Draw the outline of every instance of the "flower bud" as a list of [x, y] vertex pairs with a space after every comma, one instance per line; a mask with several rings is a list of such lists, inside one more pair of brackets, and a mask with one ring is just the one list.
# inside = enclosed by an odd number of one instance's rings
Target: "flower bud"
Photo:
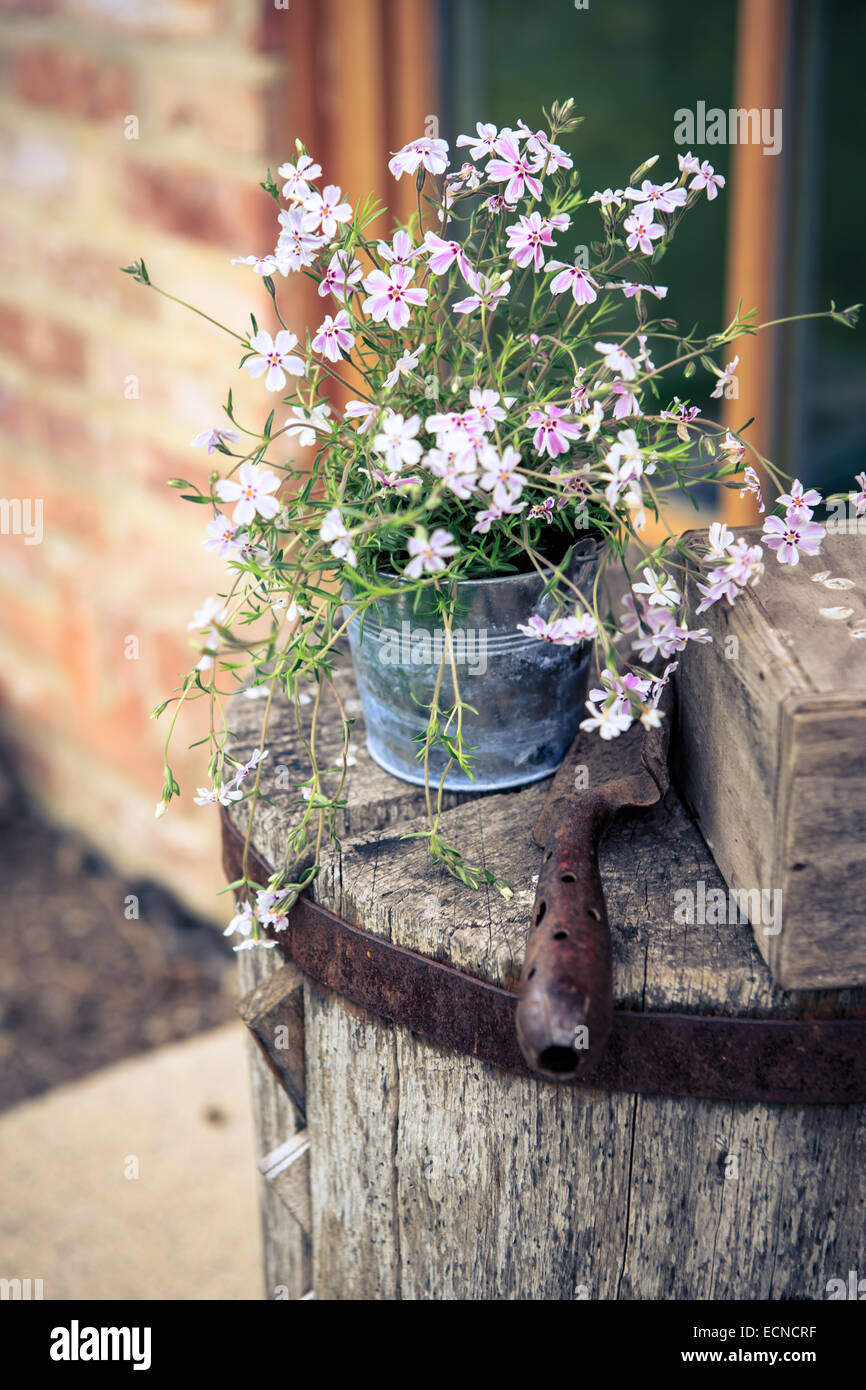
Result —
[[636, 184], [638, 179], [656, 164], [659, 158], [659, 154], [655, 154], [642, 163], [630, 176], [630, 182], [632, 185]]

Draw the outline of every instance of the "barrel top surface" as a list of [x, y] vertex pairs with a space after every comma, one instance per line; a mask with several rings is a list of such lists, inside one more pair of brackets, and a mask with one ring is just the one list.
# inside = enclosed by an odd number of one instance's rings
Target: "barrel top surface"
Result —
[[[426, 829], [423, 789], [397, 780], [376, 766], [366, 750], [362, 712], [347, 654], [334, 677], [347, 714], [355, 720], [345, 792], [347, 804], [338, 821], [339, 846], [327, 847], [311, 895], [320, 905], [372, 933], [502, 987], [517, 989], [542, 852], [530, 835], [551, 783], [547, 780], [518, 791], [496, 794], [455, 794], [447, 797], [439, 831], [470, 860], [507, 879], [515, 893], [508, 903], [494, 888], [468, 889], [429, 861], [425, 840], [402, 837]], [[775, 986], [755, 945], [749, 922], [728, 920], [712, 906], [729, 903], [728, 890], [701, 835], [674, 789], [655, 808], [621, 811], [601, 848], [600, 861], [613, 942], [615, 1006], [626, 1009], [739, 1016], [838, 1017], [865, 1010], [866, 990], [786, 992]], [[252, 848], [272, 867], [283, 862], [285, 833], [299, 821], [304, 803], [297, 788], [310, 776], [292, 710], [284, 699], [275, 699], [271, 710]], [[238, 695], [229, 703], [230, 751], [246, 759], [259, 744], [264, 702]], [[322, 700], [316, 743], [326, 791], [338, 781], [342, 741], [335, 700], [326, 692]], [[249, 810], [244, 802], [229, 811], [234, 826], [245, 832]], [[694, 894], [693, 921], [674, 920], [685, 916], [677, 890]], [[301, 709], [309, 721], [313, 699]]]

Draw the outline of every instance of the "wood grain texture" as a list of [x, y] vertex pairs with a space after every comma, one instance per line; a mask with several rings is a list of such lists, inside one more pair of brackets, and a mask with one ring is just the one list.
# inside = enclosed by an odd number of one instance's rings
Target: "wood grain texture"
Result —
[[[577, 1091], [521, 1078], [423, 1040], [307, 980], [304, 993], [313, 1265], [317, 1300], [688, 1298], [822, 1298], [827, 1281], [861, 1262], [866, 1200], [866, 1107], [775, 1107]], [[509, 904], [489, 888], [473, 893], [429, 866], [423, 844], [400, 837], [423, 826], [420, 792], [380, 773], [356, 739], [341, 844], [329, 852], [312, 892], [317, 901], [367, 930], [499, 985], [516, 988], [542, 852], [530, 838], [548, 784], [505, 794], [461, 799], [443, 817], [444, 837], [512, 882], [516, 894]], [[725, 886], [701, 835], [674, 791], [658, 807], [619, 815], [600, 855], [613, 941], [616, 1007], [758, 1017], [859, 1015], [866, 1007], [864, 990], [790, 994], [773, 984], [745, 921], [723, 926], [675, 921], [675, 892], [703, 880], [708, 890]], [[283, 792], [269, 808], [255, 847], [272, 863], [293, 814], [290, 795]], [[280, 709], [269, 741], [284, 761], [293, 757], [288, 711]], [[237, 747], [248, 756], [250, 733], [245, 725]], [[268, 1240], [283, 1238], [274, 1224]]]
[[[866, 550], [859, 534], [830, 534], [818, 557], [803, 557], [796, 568], [779, 565], [767, 550], [765, 575], [731, 607], [720, 602], [689, 625], [706, 625], [715, 639], [711, 645], [691, 644], [681, 658], [677, 675], [680, 709], [677, 778], [729, 886], [781, 893], [782, 930], [767, 933], [764, 922], [753, 922], [757, 944], [778, 982], [790, 990], [866, 983], [866, 926], [858, 886], [866, 860]], [[692, 572], [686, 583], [686, 598], [692, 615], [699, 597]], [[759, 531], [742, 531], [751, 542], [760, 539]]]
[[[261, 1171], [259, 1177], [259, 1193], [264, 1255], [264, 1296], [270, 1300], [296, 1300], [306, 1296], [312, 1285], [312, 1256], [310, 1240]], [[284, 1088], [273, 1075], [255, 1039], [248, 1039], [252, 1100], [258, 1159], [262, 1159], [304, 1128]], [[237, 954], [241, 988], [245, 994], [292, 966], [283, 963], [276, 951], [245, 951]]]

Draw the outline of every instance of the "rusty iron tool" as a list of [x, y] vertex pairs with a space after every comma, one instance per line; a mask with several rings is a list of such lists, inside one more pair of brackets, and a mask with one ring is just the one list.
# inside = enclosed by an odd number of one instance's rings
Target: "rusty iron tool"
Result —
[[616, 739], [604, 742], [595, 734], [579, 733], [556, 775], [532, 836], [545, 851], [539, 876], [516, 1013], [517, 1034], [523, 1056], [532, 1070], [550, 1080], [575, 1080], [596, 1065], [605, 1050], [613, 1020], [611, 939], [598, 861], [598, 847], [617, 810], [625, 806], [646, 807], [655, 803], [668, 788], [667, 753], [671, 698], [666, 687], [661, 726], [647, 732], [638, 721]]
[[[866, 1102], [866, 1008], [855, 993], [839, 1017], [814, 1017], [815, 1003], [805, 991], [801, 1014], [793, 1017], [710, 1016], [616, 1010], [610, 1042], [598, 1067], [572, 1084], [621, 1092], [755, 1102], [807, 1104], [861, 1104]], [[339, 917], [302, 895], [291, 911], [287, 930], [266, 929], [286, 958], [327, 989], [442, 1046], [522, 1076], [531, 1075], [519, 1047], [513, 1020], [517, 995], [371, 933]], [[224, 869], [229, 883], [242, 877], [246, 836], [231, 823], [227, 809], [221, 806]], [[262, 883], [267, 882], [274, 868], [250, 846], [247, 862]]]

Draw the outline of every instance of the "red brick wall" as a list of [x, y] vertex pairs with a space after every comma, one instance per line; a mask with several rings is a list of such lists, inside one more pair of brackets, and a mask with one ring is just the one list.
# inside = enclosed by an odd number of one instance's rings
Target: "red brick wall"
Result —
[[[169, 476], [202, 477], [207, 461], [187, 447], [192, 434], [219, 421], [228, 384], [244, 399], [232, 340], [134, 283], [117, 269], [142, 255], [154, 280], [242, 330], [252, 309], [268, 323], [256, 277], [229, 264], [230, 256], [266, 250], [274, 243], [274, 207], [257, 182], [292, 150], [284, 116], [286, 11], [264, 0], [0, 0], [0, 188], [0, 498], [43, 500], [43, 540], [29, 546], [22, 535], [0, 534], [0, 721], [31, 791], [53, 817], [78, 828], [131, 874], [153, 874], [198, 908], [218, 912], [212, 893], [220, 883], [215, 817], [190, 802], [195, 782], [204, 780], [202, 750], [176, 760], [185, 800], [158, 823], [152, 814], [161, 790], [161, 726], [147, 716], [189, 664], [186, 624], [194, 609], [221, 585], [225, 565], [201, 549], [203, 515], [164, 485]], [[138, 637], [139, 659], [124, 656], [130, 635]]]

